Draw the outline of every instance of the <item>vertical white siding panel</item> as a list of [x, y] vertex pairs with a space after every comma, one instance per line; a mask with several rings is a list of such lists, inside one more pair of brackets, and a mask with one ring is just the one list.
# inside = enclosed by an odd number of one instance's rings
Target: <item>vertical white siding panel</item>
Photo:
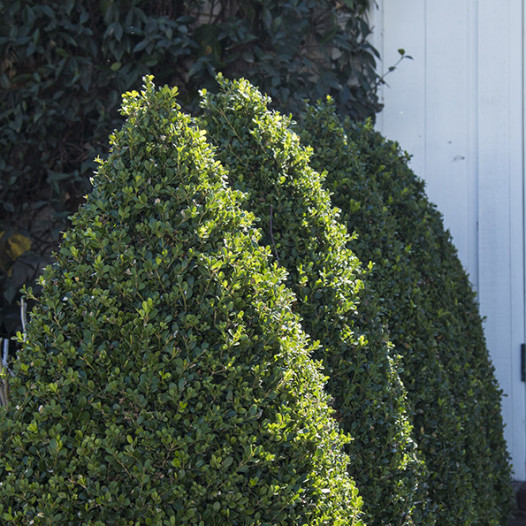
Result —
[[515, 476], [522, 480], [526, 479], [526, 412], [524, 386], [520, 379], [519, 358], [520, 345], [524, 339], [522, 204], [522, 28], [522, 9], [520, 1], [496, 2], [492, 0], [481, 0], [479, 4], [479, 38], [479, 209], [480, 247], [479, 260], [480, 282], [479, 294], [482, 313], [486, 316], [486, 336], [501, 385], [508, 395], [503, 401], [503, 414], [507, 424], [506, 435], [514, 462]]
[[396, 61], [398, 48], [403, 47], [414, 59], [403, 61], [394, 72], [387, 76], [388, 86], [383, 88], [382, 97], [385, 107], [378, 119], [378, 128], [387, 136], [396, 140], [413, 156], [411, 165], [415, 172], [426, 181], [428, 193], [444, 215], [446, 227], [451, 231], [461, 258], [474, 286], [478, 285], [477, 217], [476, 124], [476, 23], [476, 0], [445, 0], [441, 2], [422, 0], [415, 2], [407, 0], [394, 2], [380, 2], [376, 17], [382, 28], [381, 37], [376, 40], [383, 58], [382, 65], [384, 71]]
[[475, 64], [471, 55], [471, 41], [473, 12], [469, 1], [443, 0], [439, 2], [428, 1], [426, 12], [427, 41], [426, 64], [426, 163], [424, 172], [420, 174], [426, 181], [428, 195], [443, 214], [446, 227], [450, 230], [462, 260], [474, 284], [476, 280], [476, 253], [471, 252], [476, 234], [476, 203], [476, 173], [473, 169], [473, 163], [476, 156], [471, 139], [475, 134], [474, 114], [472, 110], [471, 79], [475, 72]]
[[[382, 91], [382, 97], [385, 107], [383, 111], [378, 117], [379, 128], [389, 137], [398, 140], [408, 152], [414, 155], [412, 166], [418, 173], [422, 173], [425, 165], [425, 122], [426, 116], [425, 105], [425, 51], [426, 47], [425, 4], [422, 0], [398, 0], [379, 3], [380, 16], [375, 19], [382, 26], [375, 28], [384, 35], [378, 48], [383, 59], [380, 66], [384, 75], [390, 66], [396, 63], [400, 56], [397, 49], [405, 49], [415, 60], [404, 60], [394, 72], [386, 76], [387, 85]], [[407, 26], [407, 20], [411, 20], [411, 31]]]

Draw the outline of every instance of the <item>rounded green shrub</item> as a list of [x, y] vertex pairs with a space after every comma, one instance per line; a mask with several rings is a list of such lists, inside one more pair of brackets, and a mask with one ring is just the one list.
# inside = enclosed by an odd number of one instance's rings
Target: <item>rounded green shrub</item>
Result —
[[227, 168], [230, 185], [246, 193], [245, 208], [258, 216], [264, 241], [271, 250], [277, 263], [288, 272], [287, 284], [296, 295], [295, 309], [301, 317], [305, 330], [321, 343], [315, 354], [323, 363], [330, 378], [327, 386], [343, 429], [351, 434], [353, 441], [347, 446], [351, 461], [349, 468], [363, 497], [366, 524], [398, 525], [421, 524], [429, 514], [426, 492], [426, 474], [411, 438], [411, 426], [406, 413], [405, 392], [398, 375], [398, 359], [381, 324], [375, 297], [366, 285], [369, 275], [349, 247], [352, 239], [340, 221], [337, 210], [333, 208], [322, 176], [308, 165], [311, 152], [301, 146], [298, 137], [290, 128], [290, 119], [267, 107], [269, 100], [246, 80], [230, 82], [220, 77], [221, 91], [217, 94], [203, 93], [203, 114], [199, 122], [217, 149], [216, 155]]
[[32, 315], [14, 371], [9, 409], [0, 408], [0, 515], [2, 522], [60, 524], [360, 524], [361, 499], [347, 473], [348, 457], [342, 452], [347, 439], [331, 416], [319, 364], [309, 357], [316, 345], [308, 339], [291, 307], [294, 297], [284, 284], [285, 269], [271, 264], [269, 250], [261, 247], [253, 215], [242, 209], [243, 195], [228, 186], [225, 173], [202, 132], [178, 108], [172, 88], [156, 90], [148, 77], [143, 91], [126, 93], [123, 106], [125, 125], [112, 136], [110, 156], [99, 166], [88, 201], [75, 215], [53, 265], [44, 270], [42, 291]]
[[306, 143], [315, 147], [311, 165], [318, 170], [327, 170], [326, 184], [349, 230], [357, 232], [358, 238], [353, 247], [361, 261], [374, 261], [371, 283], [382, 300], [382, 314], [389, 326], [391, 338], [402, 358], [401, 377], [406, 388], [413, 421], [414, 438], [418, 443], [430, 474], [429, 485], [438, 525], [476, 524], [505, 525], [510, 511], [511, 493], [509, 458], [503, 436], [503, 424], [500, 408], [501, 392], [497, 385], [485, 342], [476, 298], [440, 214], [425, 194], [424, 183], [408, 168], [408, 158], [396, 143], [384, 139], [370, 124], [360, 125], [340, 121], [330, 102], [308, 107], [298, 132]]

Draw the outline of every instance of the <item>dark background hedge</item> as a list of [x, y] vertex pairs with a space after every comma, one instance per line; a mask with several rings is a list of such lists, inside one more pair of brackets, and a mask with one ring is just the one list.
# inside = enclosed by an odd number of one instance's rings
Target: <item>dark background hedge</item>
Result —
[[57, 236], [88, 190], [96, 155], [105, 152], [108, 133], [119, 125], [118, 107], [121, 93], [139, 86], [141, 77], [150, 73], [155, 74], [158, 84], [178, 85], [183, 106], [193, 107], [197, 89], [209, 87], [219, 70], [232, 78], [241, 74], [254, 82], [287, 112], [296, 110], [303, 99], [333, 94], [342, 112], [360, 120], [380, 110], [376, 89], [380, 80], [375, 70], [376, 50], [365, 40], [370, 31], [364, 15], [369, 0], [345, 0], [337, 3], [326, 0], [225, 0], [221, 1], [187, 0], [82, 0], [14, 1], [0, 0], [0, 154], [0, 233], [4, 233], [0, 239], [0, 336], [10, 336], [19, 326], [18, 291], [23, 283], [31, 281], [57, 244]]

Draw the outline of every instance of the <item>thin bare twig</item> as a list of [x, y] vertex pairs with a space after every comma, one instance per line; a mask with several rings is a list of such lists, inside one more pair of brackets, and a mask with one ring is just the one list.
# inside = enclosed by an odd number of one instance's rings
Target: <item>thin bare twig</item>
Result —
[[8, 396], [9, 392], [8, 377], [8, 370], [7, 366], [8, 358], [8, 351], [9, 341], [8, 339], [0, 338], [1, 343], [3, 348], [2, 363], [0, 369], [0, 405], [8, 407]]
[[21, 321], [24, 340], [25, 340], [26, 335], [27, 315], [27, 304], [24, 299], [25, 298], [21, 298], [20, 307], [20, 315]]

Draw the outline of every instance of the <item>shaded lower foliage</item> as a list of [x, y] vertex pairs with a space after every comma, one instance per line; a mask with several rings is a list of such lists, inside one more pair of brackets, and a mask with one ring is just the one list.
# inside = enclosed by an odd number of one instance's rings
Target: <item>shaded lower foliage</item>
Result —
[[358, 238], [353, 247], [361, 261], [374, 261], [374, 267], [370, 282], [382, 300], [382, 315], [388, 324], [393, 343], [402, 356], [401, 377], [406, 388], [412, 413], [414, 436], [422, 452], [430, 474], [430, 492], [437, 514], [437, 525], [474, 524], [501, 525], [506, 523], [510, 510], [511, 494], [509, 458], [503, 436], [503, 423], [500, 408], [501, 395], [488, 354], [475, 295], [439, 213], [426, 196], [423, 182], [408, 168], [408, 158], [396, 144], [383, 138], [370, 123], [359, 125], [341, 121], [335, 113], [332, 102], [308, 107], [298, 131], [304, 141], [315, 148], [311, 163], [317, 170], [327, 170], [326, 185], [349, 230], [357, 232]]

